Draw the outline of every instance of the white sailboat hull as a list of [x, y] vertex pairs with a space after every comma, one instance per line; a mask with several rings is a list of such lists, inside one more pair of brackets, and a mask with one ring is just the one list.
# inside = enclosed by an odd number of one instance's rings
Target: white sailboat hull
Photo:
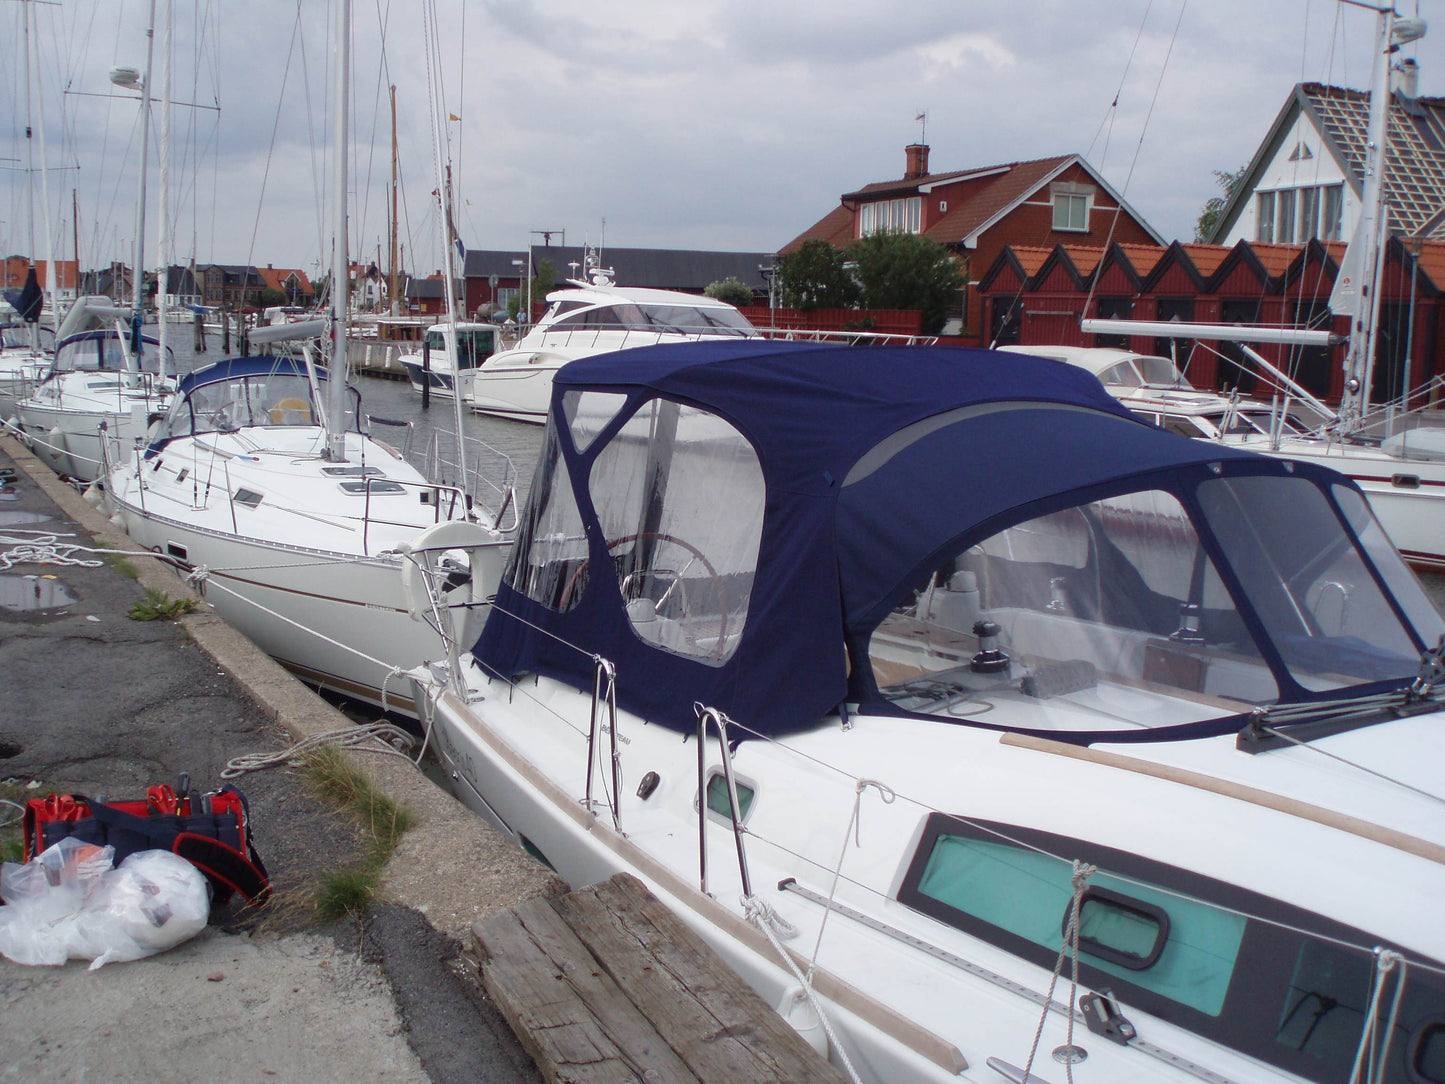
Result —
[[[144, 547], [206, 571], [197, 587], [222, 617], [303, 680], [335, 692], [412, 716], [416, 715], [410, 684], [397, 678], [392, 670], [445, 661], [445, 645], [430, 624], [411, 618], [401, 578], [402, 557], [364, 558], [213, 531], [151, 513], [111, 496], [128, 533]], [[477, 627], [485, 617], [485, 607], [470, 610], [460, 603], [450, 610], [458, 629]], [[494, 553], [493, 582], [500, 569], [501, 551]]]
[[111, 463], [126, 453], [146, 432], [154, 399], [138, 402], [129, 412], [110, 411], [93, 407], [73, 407], [45, 403], [32, 396], [18, 403], [16, 410], [22, 433], [34, 453], [54, 471], [88, 484], [103, 475], [107, 455]]

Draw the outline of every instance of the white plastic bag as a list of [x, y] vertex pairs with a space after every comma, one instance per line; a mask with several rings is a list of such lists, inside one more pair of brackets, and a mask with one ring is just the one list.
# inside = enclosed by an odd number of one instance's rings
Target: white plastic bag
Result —
[[206, 880], [189, 862], [167, 851], [153, 850], [134, 853], [112, 870], [113, 848], [99, 848], [67, 837], [27, 864], [5, 863], [0, 872], [0, 893], [7, 905], [0, 908], [0, 953], [21, 964], [61, 965], [68, 959], [92, 959], [91, 970], [112, 962], [137, 959], [169, 949], [203, 930], [210, 910]]

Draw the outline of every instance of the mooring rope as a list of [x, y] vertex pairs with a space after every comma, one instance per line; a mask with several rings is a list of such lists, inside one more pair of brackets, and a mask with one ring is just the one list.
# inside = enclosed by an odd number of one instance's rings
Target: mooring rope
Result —
[[376, 722], [344, 727], [317, 733], [277, 752], [246, 754], [230, 759], [220, 774], [221, 779], [233, 779], [247, 773], [282, 766], [301, 766], [307, 754], [326, 746], [399, 757], [412, 763], [410, 751], [416, 744], [415, 737], [395, 724]]

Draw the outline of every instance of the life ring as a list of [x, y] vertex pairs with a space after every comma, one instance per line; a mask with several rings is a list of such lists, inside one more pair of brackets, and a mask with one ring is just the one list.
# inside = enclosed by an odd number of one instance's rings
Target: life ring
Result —
[[275, 402], [267, 411], [272, 425], [311, 425], [312, 417], [310, 404], [304, 399], [289, 397]]
[[471, 574], [467, 603], [474, 605], [485, 605], [492, 601], [499, 583], [504, 557], [502, 540], [498, 534], [476, 523], [465, 520], [451, 520], [432, 525], [410, 542], [397, 545], [396, 550], [403, 555], [401, 572], [404, 597], [409, 615], [416, 621], [424, 620], [432, 614], [427, 575], [417, 560], [411, 559], [410, 554], [426, 551], [435, 553], [448, 550], [467, 550]]

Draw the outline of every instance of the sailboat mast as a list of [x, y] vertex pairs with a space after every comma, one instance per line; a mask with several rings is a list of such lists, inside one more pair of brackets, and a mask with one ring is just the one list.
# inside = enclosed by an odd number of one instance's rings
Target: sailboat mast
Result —
[[146, 63], [141, 88], [141, 120], [139, 150], [139, 170], [134, 252], [131, 345], [131, 359], [136, 372], [141, 368], [144, 289], [144, 249], [150, 104], [154, 44], [155, 0], [149, 0], [146, 34]]
[[334, 215], [331, 278], [331, 356], [328, 374], [328, 404], [326, 416], [328, 458], [335, 462], [345, 462], [345, 408], [347, 369], [346, 342], [349, 293], [349, 270], [347, 261], [347, 162], [349, 53], [350, 37], [349, 0], [337, 0], [335, 81], [334, 85], [332, 202]]
[[[38, 55], [33, 70], [30, 64], [30, 21], [33, 17], [33, 4], [27, 3], [25, 8], [26, 76], [27, 198], [27, 220], [30, 266], [35, 267], [35, 249], [33, 196], [30, 189], [33, 184], [33, 167], [31, 157], [31, 131], [38, 133], [42, 195], [42, 219], [44, 223], [46, 250], [46, 289], [50, 295], [53, 321], [58, 326], [60, 315], [48, 186], [48, 177], [43, 102]], [[38, 123], [33, 129], [30, 122], [32, 77], [35, 81], [33, 106], [39, 115]], [[39, 351], [39, 320], [32, 325], [32, 348]]]
[[397, 200], [398, 182], [398, 153], [396, 119], [396, 88], [394, 84], [390, 88], [391, 120], [391, 211], [389, 221], [389, 271], [388, 294], [391, 315], [398, 315], [400, 311], [400, 300], [398, 294], [398, 204]]
[[160, 266], [158, 275], [157, 306], [158, 371], [161, 377], [166, 377], [168, 326], [168, 297], [170, 286], [171, 239], [169, 194], [170, 166], [170, 143], [172, 131], [173, 19], [173, 0], [164, 0], [163, 17], [164, 33], [162, 51], [162, 82], [161, 95], [163, 110], [162, 117], [159, 166], [159, 200], [157, 256]]
[[464, 485], [466, 476], [466, 458], [464, 428], [462, 418], [462, 399], [465, 392], [462, 360], [457, 331], [457, 303], [453, 270], [453, 245], [457, 237], [453, 221], [450, 165], [446, 161], [445, 130], [441, 119], [442, 97], [441, 89], [442, 77], [434, 5], [427, 4], [423, 10], [428, 66], [428, 91], [434, 153], [434, 166], [438, 182], [437, 194], [440, 203], [439, 228], [442, 244], [442, 266], [446, 317], [444, 339], [452, 362], [453, 404], [457, 436], [457, 470]]
[[1387, 7], [1378, 10], [1373, 59], [1360, 222], [1351, 244], [1358, 248], [1359, 296], [1354, 308], [1350, 338], [1344, 366], [1345, 380], [1340, 414], [1345, 430], [1357, 424], [1368, 408], [1374, 365], [1378, 326], [1380, 273], [1382, 264], [1385, 209], [1383, 194], [1388, 125], [1393, 21], [1393, 10]]

